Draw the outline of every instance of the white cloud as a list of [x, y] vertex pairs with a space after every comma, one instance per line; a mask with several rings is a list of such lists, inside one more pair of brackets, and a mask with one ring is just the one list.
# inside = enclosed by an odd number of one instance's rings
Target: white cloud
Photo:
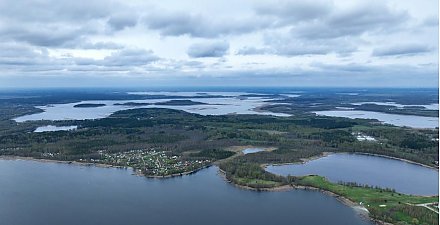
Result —
[[[265, 82], [278, 82], [279, 76], [271, 76], [270, 72], [279, 72], [284, 78], [301, 74], [317, 84], [327, 84], [323, 78], [325, 70], [332, 71], [332, 77], [339, 75], [362, 77], [358, 81], [374, 83], [396, 78], [395, 73], [402, 71], [425, 78], [437, 79], [438, 57], [438, 1], [428, 0], [422, 2], [390, 0], [379, 1], [343, 0], [326, 1], [280, 0], [270, 2], [259, 0], [234, 1], [230, 0], [196, 0], [191, 4], [176, 0], [149, 1], [91, 0], [84, 4], [78, 1], [64, 1], [46, 0], [26, 2], [13, 0], [2, 0], [0, 4], [0, 78], [10, 81], [16, 76], [28, 76], [34, 79], [39, 76], [49, 75], [75, 78], [82, 74], [95, 74], [102, 79], [129, 76], [166, 79], [178, 76], [180, 80], [190, 79], [193, 84], [196, 76], [202, 84], [215, 74], [235, 77], [237, 86], [241, 76], [244, 83], [249, 83], [250, 77], [263, 74]], [[395, 83], [402, 86], [407, 81], [403, 80]], [[417, 85], [417, 80], [412, 79], [410, 84]], [[419, 84], [425, 84], [421, 78]], [[354, 85], [354, 81], [346, 84]]]

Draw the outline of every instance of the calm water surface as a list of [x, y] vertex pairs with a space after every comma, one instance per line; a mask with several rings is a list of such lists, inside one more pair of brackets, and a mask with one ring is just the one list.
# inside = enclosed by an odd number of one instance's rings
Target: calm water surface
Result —
[[77, 126], [57, 126], [50, 125], [46, 126], [42, 126], [37, 128], [36, 129], [34, 132], [44, 132], [61, 131], [66, 131], [73, 130], [77, 129]]
[[242, 151], [244, 155], [245, 154], [250, 154], [260, 152], [265, 150], [261, 148], [247, 148]]
[[394, 106], [399, 107], [397, 108], [412, 107], [423, 107], [428, 110], [439, 110], [439, 104], [435, 104], [423, 105], [408, 105], [400, 104], [393, 102], [358, 102], [354, 103], [350, 103], [353, 105], [373, 104], [377, 105]]
[[[166, 98], [162, 99], [151, 99], [141, 100], [119, 101], [115, 100], [97, 101], [84, 101], [73, 103], [48, 105], [44, 106], [37, 106], [41, 109], [45, 111], [44, 112], [27, 115], [15, 118], [15, 122], [20, 122], [40, 120], [73, 120], [96, 119], [107, 117], [113, 113], [122, 110], [141, 108], [164, 108], [181, 110], [202, 115], [215, 115], [238, 114], [255, 114], [262, 115], [285, 116], [291, 116], [283, 113], [274, 113], [266, 111], [257, 111], [253, 109], [264, 106], [270, 98], [262, 97], [232, 97], [210, 98], [191, 98], [183, 97], [177, 99], [184, 100], [189, 100], [206, 103], [202, 105], [157, 105], [135, 106], [131, 106], [117, 105], [129, 102], [142, 103], [147, 103], [152, 104], [166, 102], [170, 100]], [[78, 104], [105, 104], [105, 106], [99, 107], [73, 107]]]
[[406, 115], [390, 114], [377, 112], [357, 110], [329, 110], [327, 111], [319, 111], [313, 112], [319, 115], [329, 116], [336, 117], [345, 117], [355, 119], [355, 118], [368, 119], [376, 119], [380, 121], [385, 123], [390, 124], [397, 126], [404, 126], [416, 128], [434, 128], [439, 126], [439, 118], [435, 117], [426, 117], [420, 116]]
[[336, 182], [340, 181], [349, 182], [354, 182], [376, 186], [392, 188], [401, 193], [423, 195], [438, 195], [439, 181], [439, 174], [437, 170], [397, 160], [381, 157], [356, 154], [344, 154], [334, 154], [302, 164], [281, 165], [277, 166], [270, 166], [265, 169], [269, 172], [285, 176], [289, 175], [296, 175], [300, 176], [313, 174], [327, 177], [331, 181]]
[[131, 170], [102, 168], [18, 160], [0, 160], [0, 216], [2, 224], [15, 225], [27, 224], [40, 225], [60, 225], [95, 224], [118, 225], [122, 224], [187, 225], [234, 225], [253, 224], [257, 225], [280, 224], [295, 224], [308, 225], [335, 224], [365, 225], [371, 223], [365, 220], [353, 209], [344, 205], [335, 199], [319, 192], [298, 190], [283, 192], [258, 192], [239, 189], [227, 183], [217, 174], [218, 168], [211, 167], [192, 175], [163, 180], [148, 179], [131, 175]]

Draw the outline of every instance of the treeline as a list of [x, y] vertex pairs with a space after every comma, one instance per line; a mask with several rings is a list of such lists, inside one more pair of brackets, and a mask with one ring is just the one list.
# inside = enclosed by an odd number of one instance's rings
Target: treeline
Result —
[[[240, 185], [247, 186], [254, 188], [269, 188], [273, 187], [277, 185], [287, 184], [287, 179], [283, 177], [272, 174], [266, 171], [257, 164], [253, 163], [242, 163], [235, 161], [223, 163], [219, 166], [221, 170], [223, 170], [227, 179], [232, 182]], [[277, 184], [273, 183], [269, 183], [263, 182], [260, 183], [256, 182], [249, 182], [249, 180], [253, 180], [270, 181], [276, 182]]]
[[374, 189], [386, 192], [392, 192], [396, 193], [395, 189], [391, 188], [384, 188], [377, 186], [365, 184], [361, 184], [356, 182], [350, 182], [338, 181], [337, 183], [341, 185], [342, 185], [350, 187], [360, 187]]
[[390, 144], [398, 146], [404, 148], [408, 148], [418, 150], [434, 147], [438, 147], [438, 141], [433, 140], [435, 134], [427, 135], [421, 132], [402, 128], [403, 129], [387, 128], [379, 128], [377, 129], [370, 129], [365, 131], [366, 134], [382, 139], [386, 139]]
[[227, 158], [232, 156], [236, 153], [233, 152], [220, 149], [206, 149], [196, 153], [191, 153], [190, 156], [193, 157], [211, 159], [218, 160]]
[[[380, 210], [376, 208], [370, 208], [370, 215], [377, 219], [388, 222], [398, 225], [407, 225], [411, 224], [416, 225], [420, 224], [433, 225], [439, 225], [439, 219], [438, 214], [427, 209], [423, 207], [404, 204], [398, 204], [400, 205], [385, 208]], [[401, 215], [403, 214], [410, 217], [410, 223], [402, 221]]]

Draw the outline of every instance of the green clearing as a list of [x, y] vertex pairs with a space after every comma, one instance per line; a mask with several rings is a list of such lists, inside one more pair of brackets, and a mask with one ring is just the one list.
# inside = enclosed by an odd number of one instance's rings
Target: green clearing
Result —
[[281, 186], [282, 184], [283, 183], [273, 181], [258, 179], [241, 178], [237, 178], [234, 182], [238, 183], [239, 184], [245, 184], [245, 185], [250, 187], [259, 186], [263, 186], [272, 187]]
[[324, 190], [326, 190], [347, 198], [354, 202], [360, 204], [360, 203], [370, 211], [370, 215], [374, 218], [393, 223], [402, 222], [410, 224], [438, 224], [438, 214], [423, 207], [410, 205], [408, 204], [416, 204], [438, 202], [439, 200], [438, 196], [429, 197], [408, 195], [397, 193], [392, 191], [375, 188], [354, 186], [350, 186], [332, 183], [320, 176], [305, 176], [297, 179], [295, 184], [314, 187]]

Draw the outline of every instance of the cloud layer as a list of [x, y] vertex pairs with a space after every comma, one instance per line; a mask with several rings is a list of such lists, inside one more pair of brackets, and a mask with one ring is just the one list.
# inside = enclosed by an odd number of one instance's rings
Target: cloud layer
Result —
[[190, 4], [175, 0], [151, 1], [91, 0], [86, 4], [76, 1], [66, 1], [46, 0], [27, 2], [11, 0], [2, 0], [0, 6], [0, 87], [27, 85], [24, 79], [31, 85], [45, 85], [38, 82], [48, 77], [55, 81], [49, 84], [53, 86], [92, 84], [88, 80], [101, 84], [118, 86], [124, 80], [123, 85], [138, 85], [143, 80], [150, 84], [168, 81], [183, 85], [207, 85], [222, 86], [224, 80], [234, 80], [233, 85], [334, 86], [436, 86], [438, 79], [438, 2], [434, 0], [419, 2], [391, 0], [382, 1], [340, 0], [329, 1], [279, 0], [270, 2], [259, 0], [228, 1], [212, 0], [198, 0]]

